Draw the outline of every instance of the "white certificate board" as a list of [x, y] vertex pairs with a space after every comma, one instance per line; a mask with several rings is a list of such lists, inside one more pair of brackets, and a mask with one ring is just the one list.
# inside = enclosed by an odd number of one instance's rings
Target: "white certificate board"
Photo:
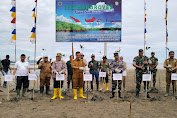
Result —
[[123, 71], [122, 76], [127, 76], [127, 71], [125, 71], [127, 70]]
[[13, 75], [5, 75], [5, 81], [13, 81]]
[[151, 74], [143, 74], [143, 79], [142, 77], [143, 81], [151, 81]]
[[106, 77], [106, 72], [99, 72], [99, 77]]
[[171, 75], [171, 80], [177, 80], [177, 74], [173, 73]]
[[113, 80], [122, 80], [122, 74], [113, 74]]
[[61, 75], [56, 75], [56, 81], [61, 81], [59, 80], [64, 81], [64, 74], [59, 74]]
[[92, 74], [84, 74], [84, 81], [92, 81]]
[[28, 80], [37, 80], [37, 75], [35, 74], [29, 74], [28, 76]]

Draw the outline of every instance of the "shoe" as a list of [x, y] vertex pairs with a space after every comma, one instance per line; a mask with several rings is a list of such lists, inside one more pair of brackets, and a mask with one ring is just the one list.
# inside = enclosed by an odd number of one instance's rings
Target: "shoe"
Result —
[[49, 86], [46, 86], [46, 93], [47, 95], [51, 95], [49, 92]]
[[139, 98], [139, 92], [136, 92], [136, 94], [135, 98]]
[[147, 94], [147, 98], [151, 98], [148, 92]]
[[57, 88], [54, 88], [54, 95], [51, 99], [53, 100], [57, 98]]
[[44, 96], [43, 95], [44, 87], [40, 87], [40, 97]]
[[101, 87], [100, 91], [104, 90], [103, 89], [103, 83], [101, 83]]
[[169, 96], [169, 92], [170, 86], [166, 86], [166, 92], [165, 97], [168, 97]]
[[108, 83], [106, 83], [106, 90], [108, 91], [109, 90], [108, 85]]
[[121, 92], [119, 91], [118, 90], [119, 96], [119, 98], [123, 98], [121, 96]]
[[84, 98], [85, 99], [87, 97], [83, 96], [83, 88], [79, 88], [79, 90], [80, 98]]
[[62, 88], [59, 88], [58, 90], [58, 94], [59, 98], [63, 99], [65, 97], [61, 96], [62, 94]]
[[18, 89], [16, 90], [17, 94], [17, 99], [21, 98], [20, 97], [20, 89]]
[[110, 96], [110, 100], [111, 99], [115, 97], [115, 94], [112, 90], [112, 96]]
[[26, 97], [26, 93], [25, 95], [27, 89], [25, 88], [23, 88], [22, 95], [24, 97]]
[[73, 89], [74, 96], [74, 100], [77, 100], [77, 89]]

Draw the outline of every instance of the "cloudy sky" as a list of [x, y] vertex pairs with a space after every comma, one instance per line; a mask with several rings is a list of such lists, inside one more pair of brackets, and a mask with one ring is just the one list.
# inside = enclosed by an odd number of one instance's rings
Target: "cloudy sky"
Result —
[[[107, 58], [113, 58], [113, 53], [120, 48], [121, 50], [120, 55], [124, 56], [125, 62], [131, 63], [133, 59], [138, 53], [138, 48], [143, 48], [144, 44], [144, 0], [123, 0], [122, 29], [122, 43], [107, 43]], [[45, 54], [54, 60], [56, 53], [61, 52], [67, 56], [63, 58], [66, 62], [71, 54], [71, 43], [63, 43], [55, 42], [55, 0], [38, 0], [37, 29], [37, 60], [42, 54], [42, 48], [46, 49]], [[152, 48], [146, 52], [146, 55], [149, 56], [151, 51], [155, 51], [156, 55], [159, 59], [159, 62], [163, 63], [166, 56], [165, 49], [165, 12], [165, 6], [166, 0], [147, 0], [147, 45]], [[34, 56], [34, 45], [30, 43], [31, 30], [34, 25], [34, 18], [32, 18], [32, 10], [35, 5], [35, 0], [17, 0], [17, 22], [16, 20], [17, 26], [16, 25], [17, 33], [17, 60], [19, 60], [20, 54], [25, 53], [32, 60]], [[11, 32], [12, 32], [11, 18], [11, 14], [10, 10], [12, 6], [11, 4], [11, 0], [1, 0], [0, 9], [0, 57], [1, 59], [5, 58], [5, 55], [8, 54], [11, 56], [11, 60], [14, 60], [14, 45], [10, 45], [10, 40], [12, 36]], [[177, 14], [177, 0], [170, 0], [168, 3], [169, 10], [168, 16], [169, 46], [170, 50], [174, 50], [177, 54]], [[74, 51], [81, 51], [79, 45], [82, 44], [84, 47], [84, 52], [86, 60], [90, 60], [90, 56], [93, 52], [96, 56], [96, 60], [99, 60], [104, 53], [104, 43], [78, 43], [74, 43]], [[103, 54], [99, 55], [100, 50]]]

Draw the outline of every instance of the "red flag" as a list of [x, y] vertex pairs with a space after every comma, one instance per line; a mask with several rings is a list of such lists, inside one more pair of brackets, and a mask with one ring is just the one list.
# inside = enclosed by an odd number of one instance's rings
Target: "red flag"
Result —
[[11, 23], [15, 23], [16, 22], [16, 18], [14, 18], [11, 22]]
[[37, 2], [37, 0], [34, 1]]
[[145, 21], [146, 23], [146, 19], [145, 17]]
[[168, 2], [168, 0], [165, 1]]
[[167, 19], [166, 21], [166, 26], [167, 24]]
[[102, 29], [101, 34], [104, 33], [104, 29], [103, 31]]

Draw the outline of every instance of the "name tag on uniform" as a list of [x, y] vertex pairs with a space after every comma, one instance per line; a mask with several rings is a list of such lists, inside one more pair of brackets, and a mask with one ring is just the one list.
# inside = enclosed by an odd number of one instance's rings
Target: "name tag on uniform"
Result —
[[171, 80], [177, 80], [177, 74], [173, 73], [171, 75]]
[[5, 81], [13, 81], [13, 75], [5, 75]]
[[28, 76], [28, 80], [37, 80], [37, 75], [35, 74], [29, 74]]
[[92, 81], [92, 74], [84, 74], [84, 81]]
[[122, 74], [113, 74], [113, 80], [122, 80]]
[[64, 74], [59, 74], [61, 75], [56, 75], [56, 81], [61, 81], [59, 80], [64, 81]]
[[143, 81], [151, 81], [151, 74], [143, 74]]
[[99, 77], [106, 77], [106, 72], [99, 72]]

